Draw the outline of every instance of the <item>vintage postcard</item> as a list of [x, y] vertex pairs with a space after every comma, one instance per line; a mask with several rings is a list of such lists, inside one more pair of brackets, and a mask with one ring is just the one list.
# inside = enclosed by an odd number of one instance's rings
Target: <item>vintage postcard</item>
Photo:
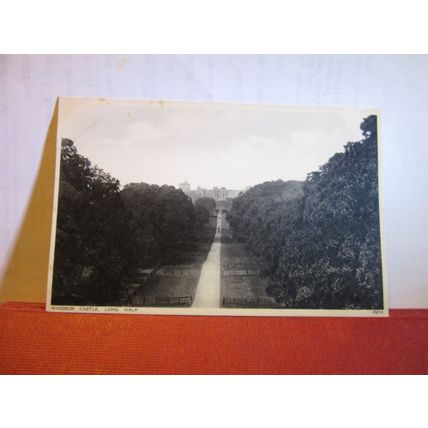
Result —
[[378, 110], [347, 108], [310, 108], [278, 106], [101, 99], [97, 98], [59, 98], [56, 175], [47, 303], [47, 310], [73, 312], [208, 315], [313, 316], [388, 316], [386, 274], [383, 238], [380, 169], [380, 115]]

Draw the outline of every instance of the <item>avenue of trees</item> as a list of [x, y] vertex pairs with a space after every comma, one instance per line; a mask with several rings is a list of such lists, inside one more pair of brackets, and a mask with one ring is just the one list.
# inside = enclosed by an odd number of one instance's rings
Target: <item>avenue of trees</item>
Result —
[[100, 169], [79, 153], [71, 140], [62, 139], [60, 175], [52, 300], [52, 304], [75, 304], [114, 305], [128, 275], [138, 268], [152, 268], [164, 263], [173, 263], [181, 252], [192, 249], [209, 217], [209, 210], [215, 200], [196, 201], [195, 206], [187, 195], [171, 186], [160, 186], [143, 183], [131, 183], [121, 189], [119, 181]]
[[363, 138], [360, 142], [348, 142], [343, 153], [337, 153], [318, 171], [309, 174], [305, 182], [268, 182], [255, 186], [234, 200], [228, 218], [234, 238], [245, 244], [248, 250], [258, 258], [262, 271], [270, 280], [268, 292], [288, 308], [362, 309], [378, 309], [383, 307], [378, 191], [377, 132], [376, 116], [370, 116], [361, 123]]

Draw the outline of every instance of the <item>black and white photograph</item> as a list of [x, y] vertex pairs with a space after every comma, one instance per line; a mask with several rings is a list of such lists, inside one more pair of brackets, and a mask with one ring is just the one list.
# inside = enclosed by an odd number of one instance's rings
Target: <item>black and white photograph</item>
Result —
[[382, 225], [382, 199], [380, 173], [380, 114], [378, 110], [354, 108], [313, 108], [255, 104], [231, 104], [65, 97], [59, 99], [56, 174], [47, 309], [51, 311], [166, 314], [287, 316], [300, 315], [386, 316], [388, 312]]

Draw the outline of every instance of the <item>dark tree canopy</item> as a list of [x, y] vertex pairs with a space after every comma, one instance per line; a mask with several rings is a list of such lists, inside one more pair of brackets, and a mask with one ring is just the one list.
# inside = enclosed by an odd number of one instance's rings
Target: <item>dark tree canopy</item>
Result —
[[153, 267], [173, 261], [177, 254], [190, 248], [201, 228], [208, 220], [204, 215], [201, 219], [200, 208], [193, 206], [191, 199], [182, 192], [171, 186], [161, 186], [138, 183], [127, 184], [121, 191], [119, 181], [100, 169], [79, 153], [71, 140], [63, 138], [62, 142], [54, 270], [52, 304], [66, 304], [111, 305], [117, 303], [119, 294], [123, 289], [129, 275], [138, 268]]
[[211, 215], [216, 207], [216, 202], [213, 198], [207, 197], [201, 197], [196, 199], [195, 203], [196, 219], [196, 226], [198, 231], [201, 231], [202, 227], [209, 221], [210, 214]]
[[195, 205], [197, 207], [203, 207], [211, 213], [216, 207], [216, 200], [210, 197], [201, 197], [197, 199], [196, 198]]
[[132, 183], [125, 186], [121, 193], [125, 205], [132, 214], [132, 228], [135, 233], [133, 241], [135, 246], [139, 265], [144, 266], [150, 266], [163, 262], [171, 262], [176, 254], [189, 246], [195, 237], [195, 228], [196, 214], [195, 209], [190, 198], [181, 191], [171, 186], [160, 186], [143, 183]]
[[292, 182], [271, 182], [256, 186], [234, 201], [230, 215], [230, 225], [235, 236], [246, 244], [247, 248], [258, 257], [265, 273], [270, 279], [269, 292], [288, 307], [307, 308], [355, 308], [374, 309], [381, 308], [383, 303], [380, 240], [377, 164], [377, 131], [376, 116], [370, 116], [361, 123], [364, 138], [359, 142], [347, 143], [344, 153], [337, 153], [318, 171], [309, 174], [300, 191], [289, 192], [290, 187], [296, 187]]
[[54, 274], [53, 303], [61, 304], [63, 299], [73, 299], [78, 303], [82, 301], [93, 302], [97, 299], [105, 303], [115, 299], [122, 276], [129, 265], [128, 258], [129, 254], [128, 241], [131, 235], [128, 220], [120, 194], [119, 181], [92, 164], [88, 159], [80, 155], [71, 140], [63, 139], [62, 143], [56, 241]]

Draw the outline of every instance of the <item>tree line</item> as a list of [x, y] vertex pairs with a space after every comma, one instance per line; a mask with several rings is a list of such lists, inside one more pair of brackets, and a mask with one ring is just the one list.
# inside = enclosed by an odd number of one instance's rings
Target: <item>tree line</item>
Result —
[[383, 307], [379, 212], [378, 187], [377, 130], [376, 116], [372, 115], [363, 120], [361, 127], [363, 137], [361, 141], [346, 143], [343, 153], [337, 153], [317, 171], [309, 174], [304, 182], [282, 181], [268, 182], [255, 186], [234, 200], [228, 218], [234, 238], [245, 244], [247, 249], [259, 259], [262, 271], [269, 279], [268, 292], [287, 307], [297, 308], [356, 309], [378, 309]]
[[181, 191], [166, 185], [161, 186], [142, 183], [133, 183], [125, 185], [122, 190], [118, 180], [91, 163], [89, 159], [79, 154], [73, 142], [67, 138], [62, 140], [55, 251], [52, 294], [52, 304], [76, 304], [111, 305], [116, 303], [121, 289], [132, 272], [140, 268], [152, 268], [164, 263], [174, 263], [183, 252], [192, 250], [201, 235], [202, 229], [209, 219], [210, 211], [216, 202], [208, 198], [203, 198], [195, 203]]

